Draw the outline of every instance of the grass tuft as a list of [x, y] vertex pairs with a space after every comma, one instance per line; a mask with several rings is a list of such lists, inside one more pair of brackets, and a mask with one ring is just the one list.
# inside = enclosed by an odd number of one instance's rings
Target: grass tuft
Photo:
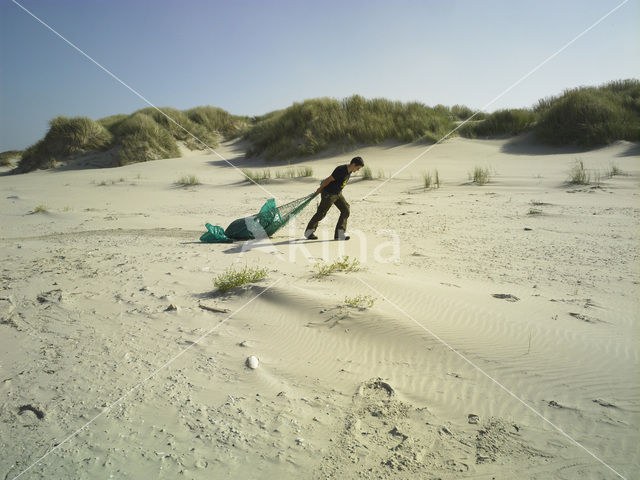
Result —
[[242, 169], [242, 172], [245, 176], [245, 180], [248, 182], [254, 182], [258, 184], [264, 183], [271, 178], [271, 172], [269, 169], [257, 170], [256, 171], [248, 169]]
[[345, 297], [344, 301], [345, 305], [353, 308], [357, 308], [362, 310], [373, 307], [374, 303], [375, 303], [376, 299], [370, 295], [359, 295], [352, 297]]
[[301, 166], [303, 167], [299, 167], [296, 169], [297, 177], [312, 177], [313, 175], [313, 171], [312, 167], [308, 166]]
[[423, 180], [423, 185], [425, 190], [431, 188], [433, 181], [432, 175], [430, 172], [426, 171], [422, 174]]
[[198, 178], [194, 175], [187, 175], [189, 176], [184, 176], [182, 177], [177, 181], [174, 183], [178, 186], [184, 186], [182, 187], [201, 185], [201, 183]]
[[362, 169], [362, 178], [365, 180], [371, 180], [374, 178], [372, 170], [369, 166], [364, 166]]
[[485, 185], [490, 181], [491, 177], [491, 172], [489, 168], [485, 168], [477, 166], [468, 174], [468, 179], [479, 185]]
[[610, 165], [608, 172], [607, 170], [607, 175], [610, 179], [614, 176], [623, 176], [627, 174], [621, 170], [617, 165], [612, 162]]
[[220, 292], [226, 292], [236, 287], [255, 282], [268, 276], [268, 270], [264, 268], [250, 267], [246, 266], [241, 269], [236, 269], [232, 267], [217, 276], [214, 280], [214, 284]]
[[360, 270], [360, 263], [358, 259], [351, 259], [348, 255], [343, 258], [340, 258], [329, 264], [317, 262], [315, 266], [316, 270], [316, 278], [321, 278], [337, 272], [344, 272], [348, 273]]
[[313, 175], [313, 171], [312, 167], [304, 166], [295, 168], [293, 167], [289, 167], [284, 169], [280, 169], [275, 171], [275, 178], [282, 179], [293, 178], [310, 177]]
[[569, 183], [573, 185], [589, 185], [591, 178], [590, 174], [585, 168], [582, 159], [576, 159], [576, 160], [570, 172]]
[[36, 206], [33, 211], [33, 213], [46, 212], [48, 211], [46, 205], [42, 204], [37, 206]]

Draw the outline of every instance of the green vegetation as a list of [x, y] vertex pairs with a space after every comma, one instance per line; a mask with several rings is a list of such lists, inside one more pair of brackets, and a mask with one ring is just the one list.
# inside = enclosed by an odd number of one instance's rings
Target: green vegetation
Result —
[[241, 269], [236, 269], [232, 266], [224, 272], [218, 275], [214, 280], [214, 284], [220, 292], [226, 292], [236, 287], [255, 282], [268, 276], [268, 270], [264, 268], [250, 267], [246, 266]]
[[608, 171], [607, 172], [607, 176], [610, 178], [614, 176], [623, 176], [627, 174], [621, 170], [617, 165], [612, 162]]
[[373, 173], [370, 167], [368, 166], [364, 166], [362, 169], [362, 178], [365, 180], [370, 180], [374, 178], [373, 175]]
[[[313, 176], [313, 169], [310, 167], [289, 167], [287, 168], [275, 170], [274, 176], [278, 179], [285, 179], [309, 177]], [[247, 182], [254, 182], [259, 184], [263, 183], [272, 178], [272, 172], [269, 168], [257, 170], [242, 169], [242, 172], [245, 176]]]
[[365, 309], [373, 307], [374, 303], [375, 303], [376, 299], [370, 295], [358, 295], [353, 297], [345, 297], [344, 303], [348, 306], [354, 308]]
[[205, 128], [206, 131], [213, 132], [217, 132], [226, 139], [232, 139], [241, 135], [248, 127], [251, 121], [249, 117], [235, 116], [218, 107], [206, 106], [201, 106], [184, 111], [189, 120]]
[[313, 174], [313, 169], [310, 167], [299, 167], [295, 168], [290, 166], [289, 168], [281, 169], [275, 171], [275, 178], [282, 179], [292, 178], [311, 177]]
[[575, 163], [570, 172], [569, 183], [575, 185], [587, 185], [590, 183], [591, 177], [589, 172], [587, 172], [581, 159], [577, 159]]
[[19, 150], [8, 150], [10, 151], [0, 152], [0, 165], [5, 166], [11, 166], [13, 160], [18, 160], [22, 157], [23, 151]]
[[431, 186], [433, 181], [431, 173], [426, 171], [424, 172], [423, 173], [423, 184], [425, 189], [429, 189]]
[[[640, 79], [617, 80], [598, 87], [582, 87], [566, 91], [559, 96], [542, 99], [532, 109], [509, 109], [486, 114], [462, 105], [430, 107], [417, 102], [405, 103], [383, 99], [367, 99], [356, 95], [340, 100], [329, 98], [312, 99], [254, 118], [233, 115], [217, 107], [201, 106], [182, 111], [170, 107], [142, 109], [129, 115], [122, 114], [109, 116], [95, 121], [85, 117], [57, 117], [51, 120], [49, 130], [44, 138], [22, 152], [16, 172], [21, 173], [40, 168], [49, 168], [85, 152], [113, 151], [119, 165], [180, 156], [179, 142], [191, 149], [216, 148], [220, 139], [242, 138], [251, 142], [246, 157], [260, 155], [269, 160], [280, 160], [317, 154], [331, 148], [347, 150], [359, 145], [375, 145], [387, 140], [403, 142], [436, 142], [452, 131], [461, 121], [470, 120], [454, 133], [471, 138], [514, 135], [532, 131], [539, 142], [557, 146], [570, 145], [589, 148], [608, 144], [617, 140], [640, 141]], [[9, 158], [17, 158], [20, 152], [5, 152], [0, 155], [0, 164], [9, 165]], [[373, 178], [370, 169], [363, 171], [363, 178]]]
[[42, 204], [35, 207], [32, 213], [46, 212], [47, 210], [47, 209], [46, 205]]
[[533, 111], [524, 109], [510, 109], [506, 110], [500, 110], [488, 115], [484, 120], [478, 122], [472, 121], [463, 125], [459, 131], [462, 136], [474, 138], [479, 137], [501, 136], [508, 135], [510, 136], [519, 134], [532, 128], [536, 121], [536, 115]]
[[358, 144], [378, 144], [386, 140], [397, 140], [403, 142], [422, 140], [433, 142], [437, 141], [454, 127], [449, 111], [444, 107], [440, 109], [432, 108], [419, 103], [404, 103], [381, 99], [367, 100], [357, 94], [341, 101], [329, 98], [313, 99], [294, 104], [286, 109], [273, 112], [256, 119], [256, 123], [245, 133], [244, 138], [251, 142], [252, 146], [247, 153], [248, 157], [262, 155], [268, 159], [280, 160], [298, 156], [313, 155], [333, 146], [351, 148]]
[[184, 176], [182, 177], [177, 181], [174, 183], [178, 186], [184, 186], [182, 187], [191, 186], [196, 186], [201, 184], [198, 178], [194, 175], [187, 175], [189, 176]]
[[490, 181], [491, 175], [491, 171], [489, 167], [485, 168], [477, 166], [468, 174], [468, 179], [479, 185], [484, 185]]
[[246, 181], [260, 184], [271, 178], [271, 172], [269, 169], [255, 170], [257, 171], [246, 169], [242, 169], [242, 172], [245, 176]]
[[472, 121], [477, 121], [485, 119], [487, 115], [483, 112], [475, 112], [470, 108], [466, 106], [462, 105], [455, 105], [451, 107], [450, 112], [451, 116], [456, 119], [462, 121], [467, 120], [473, 116]]
[[100, 151], [108, 148], [113, 138], [112, 134], [98, 122], [86, 117], [78, 117], [70, 118], [59, 115], [50, 121], [50, 128], [44, 138], [25, 150], [18, 165], [18, 172], [26, 172], [40, 168], [51, 168], [55, 166], [57, 161], [65, 159], [73, 155], [90, 151]]
[[541, 100], [535, 110], [539, 117], [535, 130], [538, 140], [553, 145], [575, 145], [585, 147], [591, 147], [608, 144], [616, 140], [640, 141], [640, 80], [624, 80], [612, 82], [600, 87], [585, 87], [567, 91], [561, 96]]
[[183, 112], [169, 107], [157, 109], [149, 107], [127, 115], [121, 114], [109, 116], [96, 121], [85, 117], [57, 117], [50, 121], [50, 129], [43, 139], [25, 150], [18, 165], [17, 173], [26, 172], [41, 168], [51, 168], [61, 161], [65, 161], [85, 152], [96, 152], [114, 149], [117, 153], [116, 159], [119, 165], [181, 156], [178, 142], [182, 142], [188, 149], [216, 148], [221, 137], [229, 138], [238, 137], [247, 127], [250, 120], [245, 117], [237, 117], [215, 107], [197, 107]]
[[432, 173], [425, 170], [422, 175], [423, 181], [423, 185], [425, 190], [432, 188], [440, 188], [440, 179], [439, 174], [437, 169]]
[[343, 258], [339, 259], [330, 264], [317, 262], [315, 266], [316, 270], [316, 277], [321, 278], [336, 272], [344, 272], [348, 273], [360, 270], [360, 264], [358, 259], [351, 259], [348, 255]]
[[143, 114], [148, 116], [163, 129], [167, 131], [174, 140], [181, 141], [191, 150], [202, 150], [208, 147], [214, 148], [218, 146], [218, 141], [219, 137], [217, 131], [213, 130], [209, 130], [203, 125], [193, 121], [183, 112], [170, 107], [163, 107], [158, 109], [150, 107], [138, 111], [134, 114]]
[[177, 142], [171, 133], [157, 123], [149, 116], [143, 113], [137, 112], [113, 126], [113, 130], [121, 145], [117, 158], [118, 164], [122, 165], [159, 159], [181, 157]]

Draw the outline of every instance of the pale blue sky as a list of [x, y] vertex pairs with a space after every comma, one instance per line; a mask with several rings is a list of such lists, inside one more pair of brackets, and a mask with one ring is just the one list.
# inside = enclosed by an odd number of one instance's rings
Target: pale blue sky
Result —
[[[463, 104], [479, 109], [623, 0], [545, 0], [539, 1], [497, 0], [298, 0], [16, 0], [158, 106], [171, 106], [182, 109], [200, 105], [217, 105], [235, 114], [259, 115], [308, 98], [326, 96], [341, 98], [355, 94], [431, 104]], [[117, 113], [130, 113], [147, 105], [19, 8], [10, 0], [0, 0], [0, 151], [27, 147], [47, 133], [48, 121], [56, 115], [101, 117]], [[629, 0], [626, 4], [488, 109], [531, 106], [539, 99], [581, 85], [597, 85], [620, 78], [640, 78], [640, 0]]]

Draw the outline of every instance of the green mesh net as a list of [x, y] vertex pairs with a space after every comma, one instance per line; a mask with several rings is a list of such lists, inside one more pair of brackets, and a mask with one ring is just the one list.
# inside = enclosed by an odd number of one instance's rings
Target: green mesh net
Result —
[[263, 205], [258, 214], [234, 220], [224, 231], [221, 226], [216, 226], [206, 223], [207, 232], [200, 237], [200, 242], [213, 243], [230, 243], [236, 240], [244, 240], [264, 238], [272, 236], [275, 232], [286, 225], [290, 219], [294, 217], [304, 209], [317, 194], [314, 193], [277, 207], [274, 199], [270, 199]]

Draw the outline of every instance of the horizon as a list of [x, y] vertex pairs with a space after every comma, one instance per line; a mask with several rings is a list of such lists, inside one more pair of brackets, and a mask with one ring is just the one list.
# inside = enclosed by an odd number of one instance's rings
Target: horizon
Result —
[[[404, 1], [395, 3], [354, 1], [344, 5], [332, 0], [319, 5], [309, 2], [280, 1], [269, 5], [252, 0], [232, 3], [196, 1], [182, 6], [165, 0], [152, 3], [146, 0], [130, 5], [120, 1], [107, 3], [70, 0], [53, 6], [33, 0], [17, 1], [157, 106], [169, 106], [182, 110], [203, 105], [219, 107], [234, 115], [257, 116], [312, 98], [327, 97], [341, 99], [354, 95], [429, 105], [463, 105], [478, 110], [618, 5], [622, 6], [485, 110], [490, 112], [506, 108], [531, 108], [538, 100], [583, 86], [597, 86], [618, 80], [640, 77], [640, 66], [628, 59], [640, 57], [635, 21], [640, 15], [640, 0], [591, 2], [559, 4], [546, 1], [534, 5], [510, 3], [502, 0], [482, 4], [460, 1], [445, 3]], [[88, 60], [11, 1], [0, 3], [1, 44], [0, 57], [0, 151], [24, 149], [44, 137], [50, 120], [58, 115], [100, 118], [116, 114], [128, 114], [149, 105]]]

